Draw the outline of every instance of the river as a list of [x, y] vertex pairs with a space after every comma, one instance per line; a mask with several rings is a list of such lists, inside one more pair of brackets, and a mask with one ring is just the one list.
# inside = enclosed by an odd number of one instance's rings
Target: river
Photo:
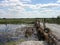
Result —
[[0, 24], [0, 40], [5, 40], [6, 42], [7, 38], [6, 40], [7, 36], [10, 40], [16, 41], [17, 40], [22, 40], [26, 41], [31, 40], [38, 40], [38, 39], [35, 35], [31, 35], [33, 36], [26, 38], [25, 35], [25, 31], [27, 26], [28, 28], [28, 25], [32, 26], [30, 25], [32, 24], [6, 24], [8, 25], [4, 24]]

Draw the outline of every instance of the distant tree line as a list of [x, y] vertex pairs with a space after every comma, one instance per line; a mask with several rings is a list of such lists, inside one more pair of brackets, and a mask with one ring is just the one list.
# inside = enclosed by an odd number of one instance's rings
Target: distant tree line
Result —
[[45, 22], [49, 23], [53, 23], [60, 24], [60, 16], [56, 17], [58, 18], [46, 18], [46, 21]]
[[36, 19], [40, 20], [40, 22], [44, 22], [43, 19], [45, 19], [45, 22], [48, 23], [53, 23], [60, 24], [60, 16], [56, 17], [58, 18], [21, 18], [17, 19], [19, 18], [13, 19], [15, 18], [11, 19], [5, 19], [7, 18], [0, 19], [0, 24], [33, 24]]

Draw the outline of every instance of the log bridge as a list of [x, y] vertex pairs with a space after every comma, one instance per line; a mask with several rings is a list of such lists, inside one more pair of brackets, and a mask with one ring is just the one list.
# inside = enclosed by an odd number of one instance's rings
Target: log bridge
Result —
[[40, 22], [41, 21], [37, 20], [36, 19], [35, 26], [37, 33], [38, 39], [41, 40], [46, 41], [48, 45], [58, 45], [58, 43], [56, 42], [60, 41], [58, 39], [48, 27], [47, 29], [44, 23], [43, 22], [44, 28], [41, 27]]
[[[34, 27], [36, 30], [38, 39], [40, 40], [38, 41], [46, 41], [47, 43], [47, 45], [58, 45], [57, 41], [58, 43], [59, 40], [58, 39], [49, 28], [46, 28], [44, 24], [44, 28], [41, 27], [40, 22], [41, 21], [36, 20], [35, 24], [34, 22]], [[31, 35], [33, 32], [32, 33], [33, 29], [33, 27], [29, 32], [28, 30], [30, 29], [26, 30], [26, 31], [25, 35], [27, 33]]]

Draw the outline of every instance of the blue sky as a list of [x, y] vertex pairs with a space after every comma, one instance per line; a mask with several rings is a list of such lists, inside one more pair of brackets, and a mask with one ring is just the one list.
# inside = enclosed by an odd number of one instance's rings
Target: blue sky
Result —
[[60, 16], [60, 0], [0, 0], [0, 18], [48, 18]]
[[54, 3], [58, 0], [32, 0], [32, 4], [36, 4], [38, 3], [45, 4], [50, 3]]

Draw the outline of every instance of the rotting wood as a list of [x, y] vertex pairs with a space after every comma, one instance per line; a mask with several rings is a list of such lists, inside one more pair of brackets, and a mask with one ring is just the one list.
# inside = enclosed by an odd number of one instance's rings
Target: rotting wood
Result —
[[[43, 23], [44, 27], [45, 28], [40, 28], [42, 27], [37, 25], [40, 25], [40, 21], [38, 19], [35, 23], [35, 27], [40, 41], [40, 38], [43, 38], [42, 40], [45, 39], [45, 40], [48, 44], [49, 45], [57, 45], [57, 42], [58, 40], [56, 36], [52, 34], [52, 31], [48, 28], [46, 28], [45, 23]], [[45, 20], [44, 19], [44, 21], [45, 21]], [[37, 24], [37, 22], [38, 22], [38, 23]], [[42, 37], [42, 36], [43, 36], [44, 37]]]

